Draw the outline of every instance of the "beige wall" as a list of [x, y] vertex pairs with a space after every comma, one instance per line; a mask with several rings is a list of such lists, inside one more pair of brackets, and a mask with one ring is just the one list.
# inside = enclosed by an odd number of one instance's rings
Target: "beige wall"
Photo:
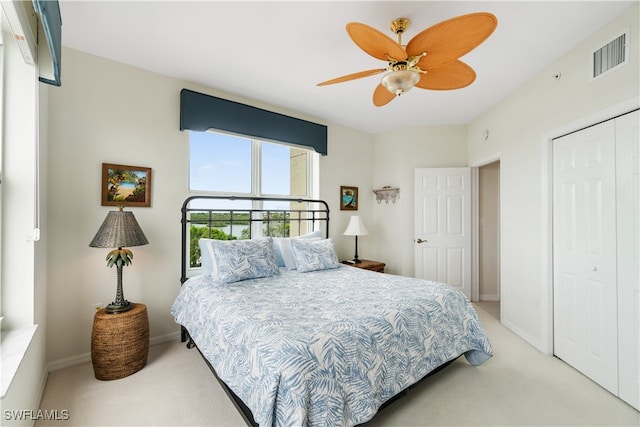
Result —
[[494, 162], [487, 165], [480, 167], [478, 172], [479, 178], [479, 252], [478, 256], [479, 266], [479, 300], [495, 301], [499, 300], [499, 293], [500, 247], [499, 236], [500, 214], [500, 162]]
[[[638, 20], [638, 3], [595, 33], [555, 63], [545, 69], [507, 98], [471, 122], [468, 128], [469, 163], [473, 165], [500, 152], [502, 205], [501, 316], [505, 324], [536, 347], [547, 352], [551, 351], [552, 303], [551, 299], [549, 201], [549, 154], [547, 149], [549, 138], [599, 119], [620, 109], [626, 109], [638, 104], [639, 89]], [[594, 81], [589, 79], [589, 62], [592, 50], [602, 45], [625, 28], [631, 28], [630, 63], [617, 71]], [[485, 128], [491, 132], [487, 141], [481, 137]], [[557, 82], [553, 77], [558, 71], [563, 76]]]
[[62, 87], [50, 89], [49, 98], [50, 141], [48, 158], [50, 191], [48, 208], [50, 230], [48, 243], [49, 265], [48, 326], [48, 359], [60, 363], [73, 363], [76, 358], [85, 359], [90, 349], [90, 338], [94, 311], [93, 303], [109, 304], [115, 297], [115, 270], [107, 268], [104, 260], [107, 250], [87, 247], [110, 209], [100, 205], [101, 162], [152, 167], [152, 208], [131, 208], [150, 242], [147, 246], [133, 248], [134, 262], [123, 271], [124, 294], [128, 300], [146, 303], [149, 312], [151, 335], [156, 338], [174, 331], [167, 304], [178, 288], [179, 270], [179, 221], [180, 204], [186, 193], [188, 135], [178, 130], [180, 83], [171, 79], [64, 48], [62, 73], [64, 77]]
[[[374, 196], [372, 192], [373, 158], [373, 153], [371, 149], [372, 135], [342, 126], [331, 125], [328, 130], [329, 145], [328, 150], [328, 155], [320, 158], [320, 198], [328, 202], [331, 210], [330, 235], [334, 240], [339, 259], [353, 259], [355, 246], [354, 237], [343, 235], [351, 216], [356, 214], [361, 216], [367, 225], [372, 222], [371, 211]], [[359, 190], [358, 211], [340, 211], [340, 186], [356, 186]], [[364, 236], [359, 239], [359, 257], [364, 259], [373, 257], [376, 250], [371, 236]]]
[[437, 167], [458, 167], [467, 165], [466, 126], [427, 126], [399, 129], [374, 135], [374, 163], [373, 188], [377, 189], [387, 185], [400, 188], [400, 199], [390, 204], [373, 202], [373, 223], [367, 225], [376, 245], [373, 259], [387, 263], [385, 272], [409, 276], [414, 276], [414, 168]]

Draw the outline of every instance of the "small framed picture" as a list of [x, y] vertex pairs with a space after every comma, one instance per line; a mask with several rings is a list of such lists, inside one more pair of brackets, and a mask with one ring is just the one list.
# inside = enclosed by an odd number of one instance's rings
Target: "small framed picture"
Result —
[[102, 206], [150, 207], [151, 203], [151, 168], [136, 166], [132, 166], [102, 163]]
[[358, 210], [358, 187], [344, 186], [340, 186], [340, 210]]

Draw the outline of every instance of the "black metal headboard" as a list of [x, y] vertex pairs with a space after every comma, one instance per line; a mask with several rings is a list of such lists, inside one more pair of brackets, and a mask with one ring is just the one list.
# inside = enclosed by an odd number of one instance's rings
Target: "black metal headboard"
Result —
[[[205, 227], [209, 230], [222, 226], [228, 226], [231, 234], [235, 223], [236, 227], [243, 226], [247, 232], [246, 238], [250, 238], [257, 229], [264, 230], [264, 226], [272, 237], [289, 237], [283, 234], [273, 236], [274, 224], [282, 234], [289, 230], [293, 233], [300, 233], [317, 229], [324, 223], [324, 236], [329, 237], [329, 206], [324, 200], [297, 198], [246, 197], [240, 196], [191, 196], [184, 200], [181, 210], [182, 214], [181, 223], [182, 227], [181, 284], [187, 280], [187, 271], [190, 262], [189, 253], [191, 240], [190, 235], [190, 225], [197, 225]], [[251, 207], [227, 207], [230, 203], [221, 208], [210, 206], [216, 201], [246, 201], [250, 202]], [[253, 202], [283, 202], [292, 204], [287, 209], [277, 208], [255, 208]]]

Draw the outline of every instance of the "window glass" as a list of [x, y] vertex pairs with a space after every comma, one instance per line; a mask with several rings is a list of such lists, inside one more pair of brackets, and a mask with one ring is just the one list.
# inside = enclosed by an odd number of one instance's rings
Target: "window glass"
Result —
[[261, 159], [262, 163], [261, 172], [261, 189], [263, 194], [282, 195], [286, 195], [290, 194], [290, 148], [283, 145], [268, 143], [261, 143]]
[[251, 194], [252, 168], [252, 143], [250, 139], [220, 133], [206, 132], [190, 132], [190, 178], [189, 183], [191, 191], [204, 191], [247, 194]]
[[265, 142], [261, 142], [261, 158], [262, 162], [261, 173], [261, 193], [264, 195], [298, 195], [302, 196], [307, 194], [308, 179], [307, 178], [308, 150], [300, 149], [280, 144], [276, 144]]
[[306, 197], [309, 192], [309, 162], [312, 151], [283, 144], [262, 141], [245, 137], [210, 131], [208, 132], [190, 132], [190, 191], [224, 193], [260, 196], [297, 196]]

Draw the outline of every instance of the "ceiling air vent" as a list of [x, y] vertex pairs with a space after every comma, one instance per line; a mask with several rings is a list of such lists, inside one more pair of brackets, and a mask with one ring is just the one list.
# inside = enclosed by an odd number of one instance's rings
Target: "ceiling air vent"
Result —
[[628, 30], [617, 36], [601, 47], [592, 52], [592, 71], [591, 78], [595, 79], [620, 67], [628, 63], [629, 49], [629, 32]]

